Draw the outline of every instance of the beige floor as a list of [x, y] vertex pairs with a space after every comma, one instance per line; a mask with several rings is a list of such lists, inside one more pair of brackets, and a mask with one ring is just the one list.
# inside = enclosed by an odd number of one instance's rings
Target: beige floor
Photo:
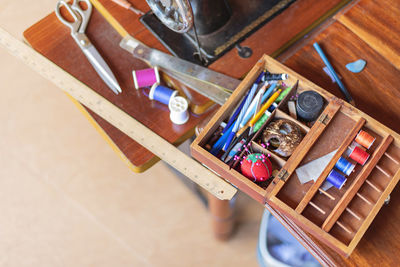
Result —
[[[4, 49], [0, 48], [0, 84], [2, 95], [0, 99], [0, 163], [0, 266], [257, 266], [255, 250], [262, 207], [244, 196], [239, 196], [239, 207], [237, 213], [239, 220], [236, 234], [233, 239], [226, 243], [213, 240], [207, 212], [198, 199], [191, 193], [165, 164], [159, 163], [144, 174], [134, 174], [125, 166], [64, 94], [60, 90], [6, 53]], [[25, 0], [0, 0], [0, 25], [16, 36], [21, 38], [23, 30], [50, 12], [55, 6], [56, 0], [29, 1]]]

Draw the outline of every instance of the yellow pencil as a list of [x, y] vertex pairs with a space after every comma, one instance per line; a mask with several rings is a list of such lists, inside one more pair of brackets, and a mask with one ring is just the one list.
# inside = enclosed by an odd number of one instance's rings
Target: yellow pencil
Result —
[[281, 92], [281, 88], [274, 93], [262, 107], [259, 111], [250, 121], [250, 126], [253, 127], [254, 125], [265, 112], [274, 102], [278, 97]]

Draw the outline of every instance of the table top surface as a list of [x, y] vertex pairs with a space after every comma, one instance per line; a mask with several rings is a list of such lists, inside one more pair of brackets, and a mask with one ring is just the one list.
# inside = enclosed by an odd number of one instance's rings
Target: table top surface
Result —
[[[115, 72], [125, 91], [122, 95], [116, 96], [105, 87], [100, 78], [94, 78], [88, 79], [86, 73], [91, 71], [95, 75], [79, 50], [70, 37], [68, 29], [58, 22], [53, 13], [27, 30], [24, 34], [27, 41], [37, 50], [61, 66], [73, 75], [90, 86], [151, 129], [172, 143], [177, 143], [186, 138], [193, 128], [206, 116], [193, 116], [187, 125], [176, 127], [169, 122], [168, 111], [160, 104], [151, 102], [147, 97], [134, 89], [131, 79], [131, 70], [135, 68], [147, 68], [144, 63], [134, 59], [118, 47], [120, 37], [102, 17], [98, 12], [94, 11], [88, 30], [89, 37]], [[332, 1], [298, 0], [289, 8], [244, 41], [241, 45], [251, 47], [254, 55], [248, 59], [241, 59], [235, 50], [229, 52], [216, 62], [211, 64], [210, 68], [237, 78], [245, 74], [264, 53], [272, 54], [301, 34], [316, 21], [343, 1], [337, 0]], [[400, 200], [398, 189], [392, 192], [392, 200], [391, 205], [381, 211], [376, 220], [351, 256], [347, 259], [340, 256], [325, 246], [320, 246], [334, 262], [356, 266], [362, 264], [372, 265], [378, 261], [388, 264], [397, 262], [396, 253], [398, 249], [395, 242], [400, 233], [395, 229], [397, 220], [393, 220], [389, 223], [385, 222], [385, 218], [400, 217], [395, 208]], [[88, 111], [94, 120], [131, 164], [138, 166], [150, 161], [154, 158], [153, 154], [93, 113]], [[129, 33], [149, 46], [163, 51], [167, 51], [159, 41], [140, 24], [137, 17], [133, 12], [125, 10], [108, 0], [99, 0], [106, 8]], [[147, 4], [143, 1], [130, 1], [138, 8], [142, 10], [148, 10]], [[385, 229], [381, 229], [380, 225], [385, 225]], [[388, 120], [388, 124], [396, 121]], [[379, 253], [370, 254], [374, 250]], [[204, 100], [199, 95], [200, 102]], [[368, 257], [375, 254], [375, 258]], [[286, 29], [283, 34], [282, 28]]]

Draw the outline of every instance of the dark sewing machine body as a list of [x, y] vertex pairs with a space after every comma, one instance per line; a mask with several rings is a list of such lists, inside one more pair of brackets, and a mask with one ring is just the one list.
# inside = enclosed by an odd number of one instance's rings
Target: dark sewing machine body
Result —
[[[248, 58], [251, 54], [251, 48], [242, 47], [238, 44], [243, 40], [277, 15], [296, 0], [205, 0], [204, 0], [190, 0], [190, 4], [192, 8], [192, 13], [202, 53], [207, 59], [203, 65], [209, 65], [235, 46], [238, 50], [240, 56]], [[178, 33], [170, 29], [162, 23], [152, 11], [141, 17], [142, 22], [169, 50], [173, 54], [179, 57], [200, 64], [200, 60], [196, 57], [197, 47], [196, 40], [193, 28], [183, 33]], [[163, 8], [167, 5], [173, 5], [183, 0], [147, 0], [154, 11], [154, 6], [160, 7], [163, 14], [169, 11]]]

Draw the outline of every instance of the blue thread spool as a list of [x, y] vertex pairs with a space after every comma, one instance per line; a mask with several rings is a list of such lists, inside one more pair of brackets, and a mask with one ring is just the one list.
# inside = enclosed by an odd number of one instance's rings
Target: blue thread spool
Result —
[[338, 172], [334, 170], [332, 170], [329, 174], [327, 178], [327, 181], [331, 183], [334, 186], [339, 189], [341, 189], [345, 183], [347, 179], [342, 175]]
[[157, 83], [155, 83], [151, 88], [149, 94], [149, 99], [153, 100], [153, 99], [162, 103], [168, 105], [171, 99], [177, 95], [178, 91], [162, 86]]
[[336, 168], [347, 176], [349, 176], [351, 174], [355, 167], [355, 164], [350, 163], [349, 161], [342, 157], [340, 157], [340, 158], [335, 165]]

